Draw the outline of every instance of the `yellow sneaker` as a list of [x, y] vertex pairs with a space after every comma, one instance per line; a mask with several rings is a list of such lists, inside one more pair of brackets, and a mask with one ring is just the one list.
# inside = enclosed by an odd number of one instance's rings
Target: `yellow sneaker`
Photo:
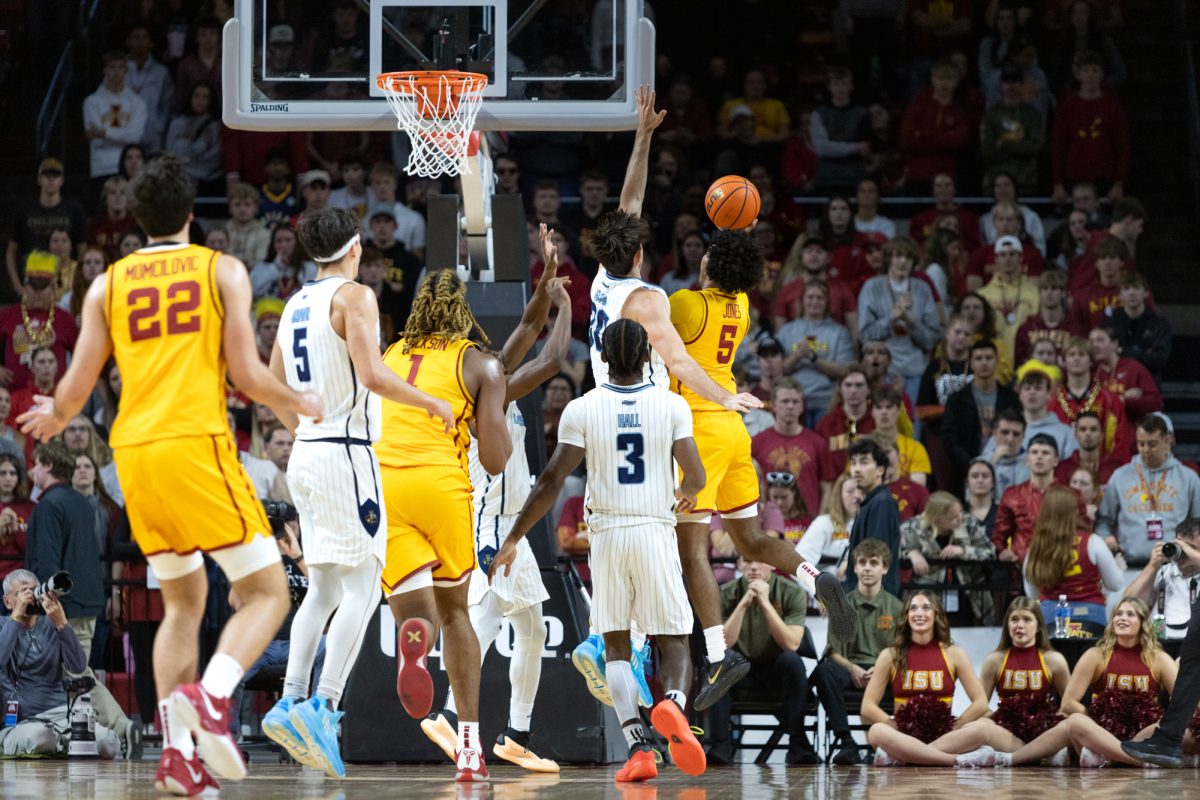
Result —
[[527, 748], [508, 736], [507, 732], [499, 737], [493, 748], [494, 755], [529, 771], [541, 773], [558, 773], [560, 769], [557, 763], [551, 760], [540, 757]]
[[457, 739], [457, 732], [454, 726], [443, 713], [434, 713], [423, 719], [420, 724], [421, 731], [444, 752], [451, 761], [456, 761]]

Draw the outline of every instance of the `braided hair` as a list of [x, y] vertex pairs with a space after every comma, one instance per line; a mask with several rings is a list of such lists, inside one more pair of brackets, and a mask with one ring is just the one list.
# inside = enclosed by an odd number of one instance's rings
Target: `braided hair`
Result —
[[402, 353], [408, 354], [413, 347], [430, 338], [452, 341], [468, 338], [474, 331], [484, 345], [491, 342], [475, 318], [466, 300], [466, 286], [453, 269], [441, 269], [430, 272], [419, 287], [403, 333]]
[[603, 333], [602, 344], [602, 354], [610, 369], [610, 376], [628, 376], [641, 375], [643, 359], [647, 356], [650, 347], [646, 330], [637, 322], [627, 318], [622, 318], [608, 325]]

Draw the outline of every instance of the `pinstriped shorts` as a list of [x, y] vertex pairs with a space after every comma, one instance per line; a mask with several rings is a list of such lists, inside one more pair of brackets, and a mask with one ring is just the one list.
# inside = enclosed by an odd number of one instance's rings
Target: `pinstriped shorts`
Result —
[[685, 589], [674, 527], [670, 524], [658, 523], [616, 528], [592, 532], [590, 551], [593, 590], [592, 603], [592, 621], [600, 633], [629, 630], [631, 619], [636, 619], [640, 628], [652, 635], [689, 635], [693, 629], [693, 614]]

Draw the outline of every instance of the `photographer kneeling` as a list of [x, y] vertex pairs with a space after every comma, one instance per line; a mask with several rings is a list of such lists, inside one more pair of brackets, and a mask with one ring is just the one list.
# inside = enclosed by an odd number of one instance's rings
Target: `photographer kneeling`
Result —
[[[0, 621], [0, 697], [6, 710], [16, 705], [16, 725], [0, 729], [0, 755], [7, 757], [56, 755], [65, 752], [70, 726], [66, 693], [63, 686], [63, 673], [82, 673], [86, 667], [86, 655], [57, 598], [52, 592], [43, 592], [39, 601], [34, 595], [39, 583], [33, 572], [17, 568], [3, 580], [4, 603], [12, 615]], [[96, 743], [100, 758], [113, 759], [120, 753], [120, 744], [114, 732], [97, 724]]]
[[1160, 542], [1154, 546], [1149, 562], [1125, 589], [1124, 597], [1136, 597], [1145, 602], [1154, 616], [1161, 615], [1164, 619], [1164, 638], [1171, 640], [1183, 639], [1187, 633], [1193, 603], [1200, 595], [1200, 564], [1186, 564], [1180, 542], [1185, 541], [1195, 550], [1200, 551], [1200, 518], [1191, 517], [1178, 524], [1173, 542]]

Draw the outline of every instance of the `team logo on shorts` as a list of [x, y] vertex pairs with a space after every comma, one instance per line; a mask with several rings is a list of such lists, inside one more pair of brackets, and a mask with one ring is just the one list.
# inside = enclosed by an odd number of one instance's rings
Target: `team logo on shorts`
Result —
[[486, 573], [490, 573], [494, 561], [498, 551], [495, 547], [488, 545], [478, 551], [477, 556], [480, 569]]
[[359, 505], [360, 519], [369, 535], [373, 537], [378, 531], [381, 518], [379, 505], [373, 500], [369, 499]]

